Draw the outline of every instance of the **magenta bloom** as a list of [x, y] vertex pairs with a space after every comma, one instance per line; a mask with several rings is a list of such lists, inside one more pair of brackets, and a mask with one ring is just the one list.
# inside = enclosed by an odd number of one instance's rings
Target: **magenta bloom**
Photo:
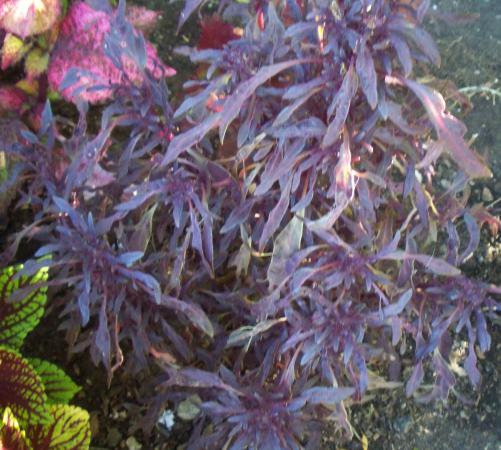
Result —
[[[108, 99], [112, 94], [112, 87], [126, 82], [127, 77], [134, 82], [140, 82], [143, 76], [136, 64], [130, 57], [122, 55], [121, 60], [125, 71], [120, 71], [104, 53], [104, 43], [106, 34], [110, 31], [112, 15], [104, 11], [95, 10], [85, 3], [80, 1], [71, 5], [67, 15], [62, 22], [57, 45], [52, 53], [48, 73], [48, 77], [51, 88], [57, 91], [68, 101], [73, 101], [78, 97], [94, 103]], [[146, 68], [157, 79], [174, 75], [176, 73], [174, 69], [163, 64], [159, 58], [155, 49], [151, 43], [145, 42], [147, 59]], [[71, 68], [81, 69], [81, 74], [77, 82], [61, 91], [60, 85]]]

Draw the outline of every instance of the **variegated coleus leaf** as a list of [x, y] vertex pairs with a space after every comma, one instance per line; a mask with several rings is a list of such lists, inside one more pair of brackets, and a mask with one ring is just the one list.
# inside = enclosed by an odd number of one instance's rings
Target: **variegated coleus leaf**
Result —
[[149, 33], [155, 26], [159, 20], [161, 16], [161, 12], [153, 10], [151, 10], [141, 6], [128, 5], [126, 11], [127, 20], [137, 29], [145, 33]]
[[32, 448], [25, 431], [21, 429], [18, 421], [8, 406], [4, 411], [2, 421], [0, 424], [0, 449], [13, 450], [31, 450]]
[[89, 450], [91, 433], [90, 430], [90, 420], [88, 412], [80, 408], [74, 406], [57, 404], [49, 406], [50, 415], [52, 420], [49, 425], [40, 425], [32, 426], [27, 429], [27, 433], [34, 449], [41, 450]]
[[5, 70], [9, 67], [19, 62], [31, 48], [31, 44], [25, 42], [17, 36], [13, 34], [9, 33], [5, 36], [3, 43], [1, 53], [1, 69]]
[[0, 0], [0, 27], [11, 33], [15, 34], [23, 38], [42, 33], [50, 29], [61, 16], [61, 0]]
[[[66, 16], [62, 22], [57, 45], [52, 52], [48, 72], [48, 78], [51, 87], [69, 101], [73, 101], [78, 97], [90, 102], [94, 103], [108, 99], [112, 94], [111, 86], [117, 86], [125, 83], [127, 77], [134, 82], [138, 82], [144, 77], [136, 63], [123, 53], [119, 57], [123, 70], [118, 69], [105, 51], [105, 37], [110, 32], [113, 14], [105, 11], [96, 10], [84, 2], [78, 1], [71, 5]], [[158, 57], [155, 49], [151, 43], [144, 42], [146, 55], [145, 68], [157, 79], [174, 75], [176, 70], [163, 64]], [[77, 70], [78, 74], [73, 83], [68, 83], [67, 76], [71, 69]], [[128, 46], [125, 40], [121, 43], [123, 49]], [[139, 36], [139, 32], [135, 30], [136, 35], [128, 38], [133, 38]]]
[[33, 359], [29, 359], [29, 362], [40, 377], [44, 386], [48, 404], [68, 404], [74, 396], [77, 393], [81, 390], [65, 372], [57, 366], [49, 362], [35, 358]]
[[[46, 295], [47, 287], [40, 283], [47, 281], [48, 275], [48, 268], [41, 268], [35, 275], [28, 277], [23, 276], [18, 279], [14, 278], [17, 271], [22, 269], [22, 266], [11, 266], [4, 269], [0, 273], [0, 344], [12, 348], [16, 349], [20, 348], [27, 334], [33, 330], [39, 322], [44, 313], [46, 301]], [[27, 295], [23, 296], [21, 300], [12, 301], [8, 298], [17, 290], [26, 290]]]
[[4, 347], [0, 347], [0, 408], [4, 408], [9, 407], [13, 413], [19, 420], [23, 426], [27, 424], [41, 424], [45, 425], [50, 423], [51, 419], [46, 406], [47, 399], [42, 381], [39, 376], [26, 359], [21, 356], [17, 351]]

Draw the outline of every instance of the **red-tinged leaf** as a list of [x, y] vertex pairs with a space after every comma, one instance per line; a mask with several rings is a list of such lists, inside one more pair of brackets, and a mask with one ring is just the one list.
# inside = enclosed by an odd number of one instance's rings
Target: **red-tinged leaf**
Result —
[[455, 161], [466, 173], [472, 177], [489, 177], [492, 175], [489, 169], [471, 149], [469, 149], [461, 134], [458, 133], [459, 129], [458, 121], [445, 111], [446, 106], [443, 97], [436, 91], [428, 87], [411, 80], [398, 78], [387, 77], [387, 82], [391, 83], [395, 82], [403, 84], [413, 91], [425, 108], [439, 138], [444, 142], [451, 153]]
[[50, 422], [50, 417], [46, 408], [46, 403], [47, 399], [41, 379], [26, 359], [23, 358], [18, 352], [4, 347], [0, 347], [0, 408], [9, 407], [15, 416], [20, 420], [23, 425], [30, 423], [39, 423], [46, 424]]
[[234, 28], [231, 24], [223, 20], [217, 14], [203, 19], [200, 23], [200, 35], [197, 47], [200, 49], [222, 49], [226, 43], [239, 37], [239, 35], [235, 33]]
[[3, 0], [0, 3], [0, 27], [11, 33], [15, 34], [23, 38], [42, 33], [50, 29], [60, 17], [61, 13], [61, 4], [60, 0]]
[[424, 369], [423, 371], [422, 361], [418, 361], [414, 368], [410, 378], [409, 379], [406, 384], [406, 396], [409, 397], [413, 394], [420, 385], [424, 377]]
[[259, 242], [259, 247], [260, 251], [263, 251], [268, 241], [273, 234], [278, 228], [288, 208], [290, 200], [290, 193], [292, 181], [291, 177], [289, 181], [282, 192], [279, 200], [273, 209], [270, 213], [262, 231], [261, 236]]
[[[37, 286], [37, 284], [47, 281], [48, 275], [48, 267], [40, 268], [35, 275], [18, 279], [14, 278], [17, 272], [23, 268], [22, 265], [15, 267], [11, 266], [4, 269], [0, 272], [0, 345], [4, 345], [16, 349], [20, 348], [27, 334], [34, 329], [39, 322], [44, 313], [45, 308], [47, 287]], [[17, 292], [30, 286], [34, 288], [31, 293], [18, 301], [14, 302], [9, 301], [9, 297]]]
[[90, 431], [90, 418], [88, 412], [78, 407], [58, 404], [50, 406], [51, 424], [44, 426], [38, 425], [28, 427], [27, 432], [34, 449], [41, 450], [88, 450], [90, 445], [91, 432]]
[[159, 20], [161, 16], [161, 12], [152, 10], [146, 8], [141, 6], [127, 5], [126, 12], [126, 16], [128, 21], [138, 30], [142, 31], [143, 33], [147, 33], [151, 32]]
[[366, 97], [369, 104], [373, 110], [376, 108], [378, 102], [377, 85], [377, 76], [374, 63], [371, 52], [364, 41], [361, 41], [356, 58], [356, 70], [360, 83], [362, 89]]
[[0, 89], [0, 111], [14, 112], [20, 115], [24, 107], [28, 105], [28, 97], [25, 92], [15, 86], [2, 86]]
[[22, 430], [18, 421], [8, 406], [3, 413], [3, 418], [0, 424], [0, 449], [5, 450], [30, 450], [33, 448], [26, 435], [26, 431]]
[[221, 142], [223, 142], [227, 129], [231, 122], [237, 117], [243, 106], [246, 100], [254, 94], [257, 88], [279, 73], [293, 66], [306, 62], [306, 60], [296, 59], [263, 67], [252, 77], [248, 80], [240, 84], [234, 93], [226, 99], [221, 112], [221, 116], [219, 126], [219, 133]]
[[350, 387], [335, 388], [321, 387], [314, 387], [305, 390], [301, 395], [308, 403], [314, 404], [333, 405], [342, 401], [354, 394], [355, 389]]
[[335, 117], [328, 127], [321, 145], [325, 147], [332, 145], [338, 138], [347, 118], [353, 96], [355, 95], [357, 88], [357, 77], [352, 63], [345, 75], [340, 89], [333, 99], [328, 111], [328, 117], [335, 113]]

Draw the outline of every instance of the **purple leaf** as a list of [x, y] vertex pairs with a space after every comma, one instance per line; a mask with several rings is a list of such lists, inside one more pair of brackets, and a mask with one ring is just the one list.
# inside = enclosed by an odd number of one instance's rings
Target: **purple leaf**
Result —
[[402, 294], [397, 302], [387, 306], [383, 308], [383, 312], [385, 317], [396, 316], [400, 314], [404, 309], [411, 299], [413, 294], [413, 289], [409, 289]]
[[254, 94], [257, 88], [279, 73], [293, 66], [306, 62], [306, 60], [297, 59], [262, 67], [252, 78], [240, 84], [237, 90], [225, 100], [221, 113], [219, 128], [219, 133], [220, 141], [223, 142], [225, 134], [230, 124], [239, 114], [246, 100]]
[[373, 110], [377, 107], [378, 100], [377, 87], [377, 77], [371, 52], [364, 41], [361, 40], [356, 59], [356, 71], [359, 78], [361, 87], [366, 97], [369, 104]]
[[424, 376], [424, 372], [422, 364], [422, 361], [418, 361], [414, 368], [412, 373], [409, 379], [406, 384], [406, 396], [409, 397], [413, 394], [423, 381]]
[[469, 236], [469, 241], [468, 245], [464, 251], [459, 258], [459, 264], [461, 264], [467, 260], [473, 253], [477, 249], [480, 242], [480, 229], [475, 218], [466, 212], [463, 217], [468, 230]]
[[305, 390], [301, 395], [301, 398], [305, 399], [307, 403], [316, 404], [331, 405], [339, 403], [355, 393], [355, 389], [350, 387], [336, 388], [318, 387], [314, 387]]
[[185, 0], [184, 6], [183, 9], [180, 14], [177, 29], [176, 33], [177, 31], [178, 34], [180, 30], [183, 25], [188, 19], [193, 12], [205, 1], [203, 0]]
[[284, 188], [281, 194], [280, 198], [278, 202], [270, 213], [268, 218], [263, 229], [259, 242], [259, 247], [260, 251], [263, 251], [269, 239], [278, 228], [286, 212], [289, 205], [290, 197], [290, 191], [291, 189], [292, 177]]
[[186, 302], [170, 296], [162, 295], [162, 304], [177, 311], [183, 312], [192, 323], [209, 337], [213, 337], [214, 331], [212, 324], [207, 316], [199, 306]]
[[428, 33], [411, 22], [400, 18], [394, 18], [388, 25], [388, 30], [399, 33], [413, 41], [414, 43], [419, 49], [431, 62], [437, 66], [440, 66], [441, 60], [439, 51], [432, 37]]
[[443, 260], [432, 256], [420, 254], [412, 254], [402, 251], [395, 251], [384, 256], [382, 259], [399, 260], [413, 260], [417, 261], [433, 272], [438, 275], [453, 277], [461, 274], [460, 270]]
[[294, 216], [291, 220], [278, 235], [274, 242], [273, 252], [267, 273], [267, 278], [270, 290], [282, 283], [287, 276], [287, 263], [290, 257], [294, 255], [300, 249], [300, 245], [303, 233], [303, 221], [301, 217]]
[[108, 321], [106, 311], [106, 301], [102, 301], [99, 317], [99, 323], [98, 328], [95, 335], [95, 343], [96, 347], [99, 351], [99, 356], [104, 363], [108, 370], [109, 369], [110, 359], [110, 335], [108, 325]]
[[344, 77], [341, 87], [335, 96], [329, 109], [328, 114], [329, 118], [335, 111], [335, 117], [328, 127], [322, 142], [322, 147], [326, 147], [332, 145], [338, 138], [347, 118], [350, 107], [351, 101], [357, 90], [357, 79], [353, 65], [352, 63]]
[[404, 71], [404, 76], [408, 77], [412, 73], [413, 64], [410, 50], [405, 40], [401, 38], [397, 35], [395, 33], [391, 33], [390, 40], [397, 54], [397, 56]]

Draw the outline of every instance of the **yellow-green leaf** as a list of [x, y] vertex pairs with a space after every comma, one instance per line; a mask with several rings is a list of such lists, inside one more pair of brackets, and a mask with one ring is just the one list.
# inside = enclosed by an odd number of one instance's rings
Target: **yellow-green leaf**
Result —
[[[41, 268], [35, 275], [28, 277], [20, 277], [20, 279], [15, 279], [15, 274], [24, 267], [20, 265], [7, 267], [0, 272], [0, 345], [4, 345], [11, 348], [18, 349], [22, 344], [27, 334], [34, 329], [39, 322], [44, 313], [46, 301], [46, 295], [47, 287], [38, 284], [47, 280], [48, 276], [48, 267]], [[18, 300], [14, 302], [9, 301], [9, 296], [19, 289], [28, 289], [28, 293], [22, 300]]]
[[31, 450], [32, 447], [26, 435], [25, 431], [21, 429], [18, 421], [12, 412], [10, 408], [6, 407], [4, 411], [2, 421], [0, 425], [0, 449], [13, 450]]
[[37, 77], [46, 72], [48, 66], [49, 58], [49, 53], [45, 52], [38, 48], [35, 48], [28, 53], [25, 62], [25, 70], [28, 78], [32, 79]]
[[29, 362], [41, 378], [44, 386], [47, 397], [47, 402], [50, 404], [68, 404], [77, 392], [81, 390], [65, 372], [57, 366], [49, 362], [38, 359], [29, 359]]
[[78, 407], [67, 405], [50, 405], [50, 413], [53, 419], [50, 425], [43, 426], [39, 425], [27, 428], [27, 433], [35, 449], [40, 450], [85, 450], [89, 449], [91, 432], [90, 431], [90, 420], [88, 412]]

